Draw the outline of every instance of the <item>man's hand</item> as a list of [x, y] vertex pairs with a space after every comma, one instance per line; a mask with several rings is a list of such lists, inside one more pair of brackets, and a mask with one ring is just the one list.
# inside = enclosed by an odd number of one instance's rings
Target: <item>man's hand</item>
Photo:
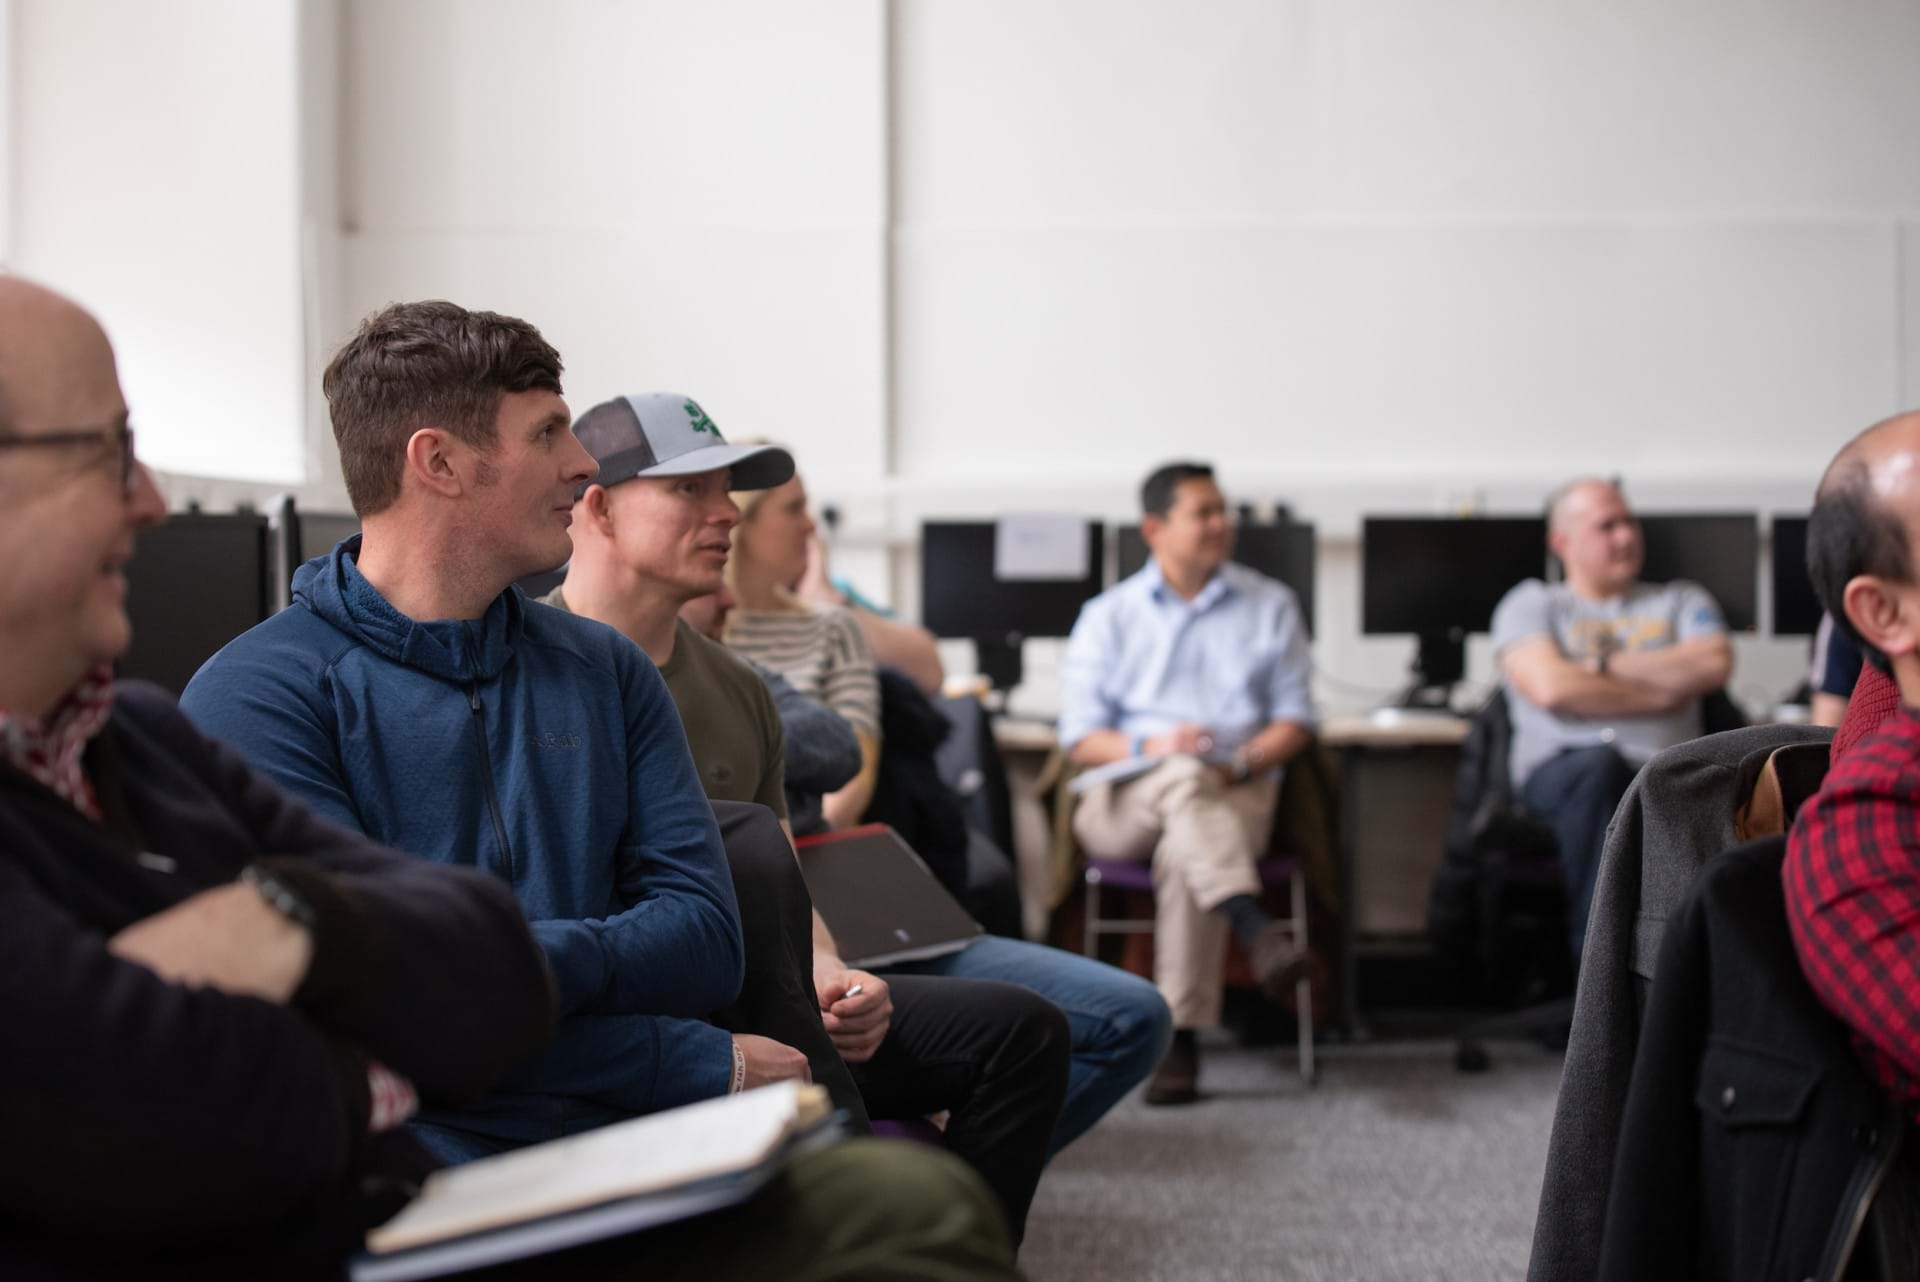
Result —
[[1146, 739], [1142, 744], [1143, 756], [1158, 757], [1184, 754], [1204, 757], [1215, 749], [1214, 735], [1207, 727], [1190, 723], [1182, 723], [1162, 734]]
[[747, 1034], [735, 1034], [732, 1039], [735, 1047], [745, 1058], [745, 1074], [742, 1090], [748, 1090], [787, 1080], [810, 1082], [810, 1069], [806, 1057], [796, 1049], [768, 1038]]
[[269, 906], [250, 885], [235, 881], [200, 893], [120, 931], [107, 942], [110, 953], [147, 968], [167, 981], [190, 987], [211, 987], [231, 994], [257, 997], [280, 1005], [289, 1001], [308, 971], [313, 947], [310, 931]]
[[[889, 988], [885, 981], [867, 972], [847, 969], [837, 958], [817, 956], [815, 968], [816, 991], [824, 1025], [842, 1059], [851, 1064], [868, 1061], [882, 1044], [889, 1029], [893, 1010]], [[849, 996], [849, 989], [860, 987], [860, 993]]]

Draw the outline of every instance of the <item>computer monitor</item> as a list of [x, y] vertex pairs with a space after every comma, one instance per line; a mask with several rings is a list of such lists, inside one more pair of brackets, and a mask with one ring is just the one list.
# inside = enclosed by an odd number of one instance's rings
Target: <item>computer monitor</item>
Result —
[[337, 544], [358, 533], [361, 527], [359, 517], [350, 513], [335, 513], [302, 511], [297, 513], [298, 546], [299, 564], [311, 559], [329, 554]]
[[132, 623], [132, 644], [118, 665], [119, 676], [156, 682], [178, 695], [201, 666], [227, 643], [267, 617], [271, 610], [267, 569], [267, 521], [254, 513], [219, 515], [184, 512], [139, 534], [128, 570], [127, 611]]
[[[1288, 522], [1277, 524], [1240, 524], [1236, 527], [1233, 560], [1276, 579], [1294, 590], [1309, 635], [1314, 631], [1314, 599], [1316, 568], [1315, 528], [1309, 523]], [[1139, 571], [1146, 562], [1147, 550], [1139, 524], [1116, 526], [1117, 578], [1125, 578]]]
[[1644, 538], [1645, 558], [1641, 579], [1651, 584], [1686, 579], [1702, 585], [1717, 602], [1731, 632], [1753, 632], [1758, 626], [1759, 532], [1757, 514], [1749, 513], [1641, 513], [1640, 520]]
[[990, 521], [926, 522], [921, 529], [922, 624], [940, 637], [972, 639], [976, 644], [981, 672], [1007, 691], [1020, 683], [1020, 645], [1027, 637], [1063, 637], [1069, 634], [1083, 604], [1102, 590], [1105, 533], [1100, 522], [1086, 521], [1087, 554], [1085, 575], [1075, 579], [1003, 580], [995, 575], [996, 522]]
[[1412, 634], [1419, 638], [1415, 683], [1404, 701], [1415, 706], [1445, 706], [1450, 687], [1464, 676], [1466, 635], [1489, 631], [1493, 610], [1505, 594], [1523, 579], [1542, 577], [1546, 566], [1546, 523], [1540, 516], [1490, 516], [1482, 517], [1364, 517], [1362, 524], [1362, 632], [1368, 635]]
[[1810, 582], [1806, 562], [1808, 517], [1801, 515], [1775, 515], [1771, 521], [1771, 540], [1772, 636], [1809, 636], [1815, 634], [1825, 610]]

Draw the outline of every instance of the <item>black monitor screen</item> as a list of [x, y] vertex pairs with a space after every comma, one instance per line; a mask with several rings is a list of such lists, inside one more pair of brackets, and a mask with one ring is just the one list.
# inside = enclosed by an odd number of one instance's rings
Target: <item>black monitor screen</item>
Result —
[[1717, 513], [1709, 514], [1642, 514], [1640, 518], [1646, 553], [1641, 579], [1652, 584], [1684, 579], [1700, 584], [1718, 602], [1730, 630], [1749, 633], [1757, 627], [1759, 536], [1757, 517], [1751, 513]]
[[329, 554], [337, 544], [358, 533], [360, 529], [360, 521], [356, 515], [300, 511], [297, 515], [299, 532], [298, 563]]
[[[1290, 522], [1285, 524], [1241, 524], [1236, 527], [1233, 560], [1282, 582], [1295, 591], [1309, 635], [1314, 631], [1314, 597], [1316, 566], [1315, 530], [1311, 524]], [[1148, 554], [1139, 525], [1125, 525], [1116, 528], [1117, 577], [1127, 578], [1143, 568]]]
[[1504, 594], [1524, 579], [1541, 577], [1546, 567], [1545, 522], [1541, 517], [1366, 517], [1362, 524], [1362, 631], [1368, 635], [1470, 633], [1487, 632], [1494, 609]]
[[1808, 518], [1804, 516], [1775, 515], [1771, 523], [1772, 634], [1778, 636], [1812, 635], [1817, 631], [1824, 609], [1810, 582], [1806, 562]]
[[999, 640], [1016, 634], [1025, 637], [1063, 637], [1069, 634], [1083, 604], [1101, 591], [1104, 553], [1103, 528], [1099, 522], [1087, 522], [1088, 572], [1084, 578], [1071, 580], [1002, 580], [995, 576], [996, 523], [990, 521], [973, 522], [928, 522], [921, 529], [922, 623], [939, 637]]
[[127, 574], [129, 585], [127, 607], [133, 630], [132, 644], [119, 665], [120, 676], [154, 681], [179, 695], [202, 664], [230, 641], [268, 616], [266, 520], [258, 515], [181, 514], [139, 534]]

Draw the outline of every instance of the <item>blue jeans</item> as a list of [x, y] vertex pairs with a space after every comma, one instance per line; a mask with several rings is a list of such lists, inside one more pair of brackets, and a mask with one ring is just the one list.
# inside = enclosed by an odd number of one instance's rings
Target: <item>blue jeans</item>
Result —
[[1158, 1065], [1172, 1039], [1172, 1017], [1155, 986], [1125, 971], [1054, 947], [985, 935], [959, 952], [928, 960], [901, 963], [881, 969], [880, 974], [912, 974], [1007, 982], [1023, 986], [1055, 1004], [1067, 1015], [1071, 1031], [1071, 1064], [1066, 1100], [1048, 1152], [1049, 1159], [1089, 1129]]
[[1521, 788], [1522, 803], [1554, 831], [1567, 892], [1569, 945], [1577, 972], [1609, 824], [1637, 772], [1612, 746], [1599, 745], [1563, 751], [1533, 769]]

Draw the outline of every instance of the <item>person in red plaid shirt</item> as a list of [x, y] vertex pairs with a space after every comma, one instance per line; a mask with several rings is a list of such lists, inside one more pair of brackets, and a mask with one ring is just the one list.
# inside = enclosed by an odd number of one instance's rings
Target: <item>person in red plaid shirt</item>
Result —
[[1872, 668], [1889, 675], [1899, 691], [1899, 705], [1868, 735], [1844, 746], [1837, 739], [1835, 756], [1820, 792], [1803, 807], [1790, 835], [1783, 874], [1789, 918], [1802, 968], [1821, 1001], [1852, 1030], [1861, 1056], [1883, 1088], [1920, 1116], [1920, 852], [1920, 593], [1915, 542], [1920, 530], [1920, 411], [1877, 423], [1847, 445], [1831, 464], [1819, 488], [1809, 527], [1807, 561], [1813, 585], [1841, 630], [1858, 644]]

